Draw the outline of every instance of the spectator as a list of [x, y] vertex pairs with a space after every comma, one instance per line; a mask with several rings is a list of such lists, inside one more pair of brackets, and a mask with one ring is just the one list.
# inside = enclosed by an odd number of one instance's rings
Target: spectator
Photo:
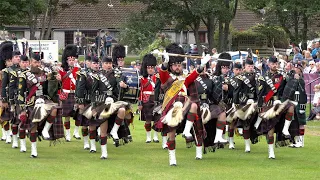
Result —
[[15, 34], [16, 33], [12, 33], [12, 40], [17, 40], [17, 38]]
[[[293, 66], [291, 62], [289, 62], [286, 64], [286, 66], [285, 66], [285, 72], [289, 73], [293, 69]], [[319, 66], [319, 70], [320, 70], [320, 66]], [[320, 72], [320, 71], [319, 71]]]
[[318, 47], [320, 47], [320, 43], [318, 42], [316, 42], [315, 45], [315, 47], [312, 51], [312, 57], [315, 59], [317, 59], [317, 52], [318, 52], [320, 48]]
[[286, 54], [283, 58], [284, 61], [289, 62], [289, 56], [287, 55]]
[[303, 59], [303, 57], [301, 53], [300, 52], [299, 47], [294, 47], [293, 50], [294, 52], [293, 63], [298, 63], [302, 61]]
[[136, 64], [136, 63], [137, 62], [133, 61], [132, 60], [131, 65], [129, 68], [135, 68]]
[[316, 65], [317, 73], [320, 74], [320, 62], [317, 62]]
[[304, 73], [316, 73], [317, 71], [317, 67], [316, 69], [315, 62], [314, 61], [310, 61], [309, 64], [309, 66], [304, 69]]
[[310, 52], [309, 51], [305, 51], [304, 58], [304, 59], [308, 61], [308, 62], [313, 60], [313, 59]]
[[311, 53], [312, 53], [312, 48], [309, 47], [309, 48], [306, 49]]
[[216, 55], [217, 54], [217, 50], [218, 49], [214, 48], [212, 50], [212, 55]]
[[109, 55], [110, 55], [111, 51], [111, 49], [113, 37], [111, 36], [109, 30], [108, 32], [107, 30], [106, 35], [104, 38], [105, 44], [104, 42], [104, 47], [106, 50], [106, 54]]

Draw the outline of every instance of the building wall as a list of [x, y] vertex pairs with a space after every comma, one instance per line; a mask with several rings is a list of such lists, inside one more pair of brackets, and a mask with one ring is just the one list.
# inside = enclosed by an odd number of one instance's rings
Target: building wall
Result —
[[[26, 39], [30, 39], [30, 31], [29, 30], [25, 30], [24, 33], [24, 35]], [[35, 34], [36, 39], [39, 39], [40, 37], [40, 31], [36, 31]]]
[[64, 48], [65, 46], [65, 32], [63, 31], [53, 31], [53, 36], [52, 40], [58, 40], [58, 45], [59, 49]]

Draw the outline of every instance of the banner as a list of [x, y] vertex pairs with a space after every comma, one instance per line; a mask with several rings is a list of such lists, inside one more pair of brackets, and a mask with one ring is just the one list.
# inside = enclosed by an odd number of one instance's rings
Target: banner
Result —
[[[314, 93], [314, 86], [318, 84], [320, 84], [320, 79], [318, 79], [317, 78], [319, 78], [319, 74], [315, 73], [317, 74], [304, 74], [305, 88], [306, 92], [308, 96], [308, 103], [310, 100], [310, 94], [311, 96], [311, 101], [313, 101]], [[316, 79], [318, 80], [315, 81], [314, 80]], [[310, 84], [309, 84], [311, 81], [312, 83]], [[314, 81], [313, 83], [312, 81], [313, 81]]]

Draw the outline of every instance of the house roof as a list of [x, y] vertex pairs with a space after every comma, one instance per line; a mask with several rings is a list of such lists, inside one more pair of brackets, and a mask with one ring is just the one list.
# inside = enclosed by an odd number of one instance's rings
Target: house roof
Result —
[[[121, 3], [120, 0], [101, 0], [96, 4], [76, 4], [64, 9], [59, 9], [57, 15], [54, 19], [52, 28], [58, 30], [77, 30], [75, 29], [84, 30], [109, 29], [118, 29], [122, 28], [124, 24], [129, 18], [132, 13], [141, 12], [146, 6], [145, 4], [134, 2], [136, 3]], [[249, 10], [242, 9], [238, 9], [235, 18], [232, 22], [233, 27], [238, 30], [245, 30], [257, 24], [262, 22], [261, 17]], [[6, 26], [12, 29], [28, 29], [28, 26]], [[201, 22], [200, 31], [206, 31], [205, 25]], [[61, 0], [62, 3], [71, 4], [73, 0]], [[39, 28], [41, 28], [41, 21], [43, 17], [39, 17], [39, 22], [37, 26]], [[175, 29], [169, 26], [164, 29]], [[109, 6], [110, 2], [112, 3], [113, 7]]]
[[259, 23], [262, 23], [262, 18], [258, 15], [255, 13], [249, 10], [243, 9], [237, 9], [237, 11], [235, 17], [232, 22], [232, 24], [234, 28], [240, 31], [242, 31], [246, 30], [255, 25]]
[[[69, 8], [63, 10], [55, 17], [53, 25], [54, 28], [72, 29], [89, 29], [110, 28], [115, 28], [113, 29], [120, 28], [125, 23], [132, 13], [138, 12], [142, 11], [145, 5], [138, 3], [121, 3], [120, 0], [113, 0], [111, 1], [107, 0], [103, 0], [96, 4], [90, 4], [86, 5], [82, 4], [78, 4], [74, 5]], [[110, 7], [110, 2], [112, 3], [113, 7]]]

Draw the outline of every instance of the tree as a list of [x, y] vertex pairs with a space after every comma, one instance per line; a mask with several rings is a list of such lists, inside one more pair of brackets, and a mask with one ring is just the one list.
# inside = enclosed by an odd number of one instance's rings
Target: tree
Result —
[[0, 28], [3, 28], [5, 25], [22, 24], [24, 23], [23, 18], [23, 14], [20, 10], [20, 7], [18, 6], [21, 2], [21, 0], [1, 0], [0, 3]]
[[143, 13], [132, 14], [125, 24], [123, 24], [122, 30], [120, 33], [120, 41], [121, 43], [129, 45], [130, 48], [129, 51], [135, 53], [139, 53], [155, 40], [156, 34], [164, 28], [167, 20], [161, 16], [162, 15], [156, 13], [150, 14], [149, 12], [146, 16], [146, 14], [142, 12]]
[[244, 2], [248, 8], [257, 12], [261, 10], [265, 11], [265, 25], [279, 25], [283, 28], [290, 38], [293, 43], [297, 44], [302, 41], [304, 50], [306, 48], [308, 29], [312, 17], [316, 15], [319, 11], [320, 5], [317, 0], [311, 0], [306, 3], [302, 1], [296, 0], [270, 0], [272, 1], [262, 0], [258, 1], [252, 0], [244, 0]]

